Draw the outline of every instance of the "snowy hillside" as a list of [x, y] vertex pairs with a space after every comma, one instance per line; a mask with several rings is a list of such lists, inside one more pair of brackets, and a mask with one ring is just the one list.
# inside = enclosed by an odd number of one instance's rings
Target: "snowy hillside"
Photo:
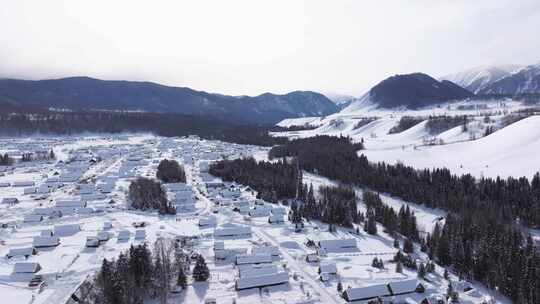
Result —
[[400, 161], [419, 168], [446, 167], [457, 173], [471, 173], [477, 176], [495, 177], [500, 176], [511, 176], [518, 177], [525, 176], [530, 178], [537, 172], [540, 165], [540, 160], [537, 156], [540, 149], [540, 116], [533, 116], [517, 122], [490, 135], [476, 140], [445, 145], [400, 149], [376, 150], [368, 149], [362, 152], [372, 161], [384, 161], [394, 163]]
[[[377, 109], [364, 95], [362, 102], [351, 105], [339, 113], [317, 120], [319, 127], [313, 130], [282, 132], [273, 133], [274, 136], [286, 136], [292, 138], [301, 138], [319, 135], [340, 136], [349, 136], [356, 142], [364, 141], [364, 152], [371, 161], [403, 162], [420, 168], [447, 167], [457, 173], [471, 173], [477, 176], [491, 176], [502, 175], [530, 176], [538, 170], [522, 161], [523, 157], [533, 157], [538, 147], [536, 138], [538, 117], [533, 117], [504, 127], [508, 118], [517, 115], [512, 113], [526, 109], [526, 105], [509, 99], [503, 102], [484, 101], [447, 103], [440, 106], [428, 107], [416, 110], [392, 109]], [[465, 114], [468, 118], [466, 131], [461, 124], [435, 131], [428, 126], [429, 116], [461, 117]], [[402, 117], [412, 117], [418, 122], [403, 131], [391, 134], [390, 130], [399, 124]], [[288, 125], [305, 123], [297, 119], [292, 119], [282, 122]], [[492, 128], [494, 133], [484, 138], [487, 128]]]
[[355, 112], [359, 110], [373, 109], [377, 108], [377, 105], [372, 101], [370, 97], [370, 93], [368, 92], [359, 98], [355, 100], [340, 112], [344, 114], [351, 113]]

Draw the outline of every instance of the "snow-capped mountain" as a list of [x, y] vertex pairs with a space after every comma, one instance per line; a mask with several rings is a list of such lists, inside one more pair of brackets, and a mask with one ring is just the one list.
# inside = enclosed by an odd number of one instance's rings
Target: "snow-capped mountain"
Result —
[[492, 94], [501, 95], [537, 94], [540, 94], [540, 64], [536, 64], [534, 65], [530, 65], [520, 69], [496, 81], [495, 81], [478, 91], [479, 94], [488, 95]]
[[474, 94], [450, 81], [446, 80], [438, 81], [430, 76], [422, 73], [412, 73], [414, 74], [397, 75], [387, 78], [372, 88], [365, 95], [351, 103], [348, 107], [341, 111], [341, 113], [349, 113], [368, 106], [388, 109], [395, 108], [400, 108], [415, 109], [427, 106], [434, 105], [453, 100], [459, 100], [474, 96]]
[[493, 83], [501, 79], [510, 75], [521, 68], [521, 66], [515, 65], [500, 65], [496, 66], [482, 66], [473, 68], [460, 72], [441, 77], [441, 80], [448, 80], [465, 88], [472, 92], [477, 93]]

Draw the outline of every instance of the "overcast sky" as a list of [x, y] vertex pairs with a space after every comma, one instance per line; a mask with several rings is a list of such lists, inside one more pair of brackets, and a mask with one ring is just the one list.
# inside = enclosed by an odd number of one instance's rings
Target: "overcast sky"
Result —
[[394, 74], [420, 71], [437, 76], [480, 65], [509, 63], [518, 64], [536, 63], [540, 61], [540, 0], [393, 0], [353, 0], [349, 1], [333, 0], [210, 1], [126, 1], [108, 0], [104, 1], [0, 0], [0, 77], [39, 79], [83, 75], [106, 79], [145, 80], [176, 86], [186, 86], [201, 90], [237, 95], [254, 95], [266, 92], [282, 93], [294, 90], [309, 90], [360, 95], [381, 80]]

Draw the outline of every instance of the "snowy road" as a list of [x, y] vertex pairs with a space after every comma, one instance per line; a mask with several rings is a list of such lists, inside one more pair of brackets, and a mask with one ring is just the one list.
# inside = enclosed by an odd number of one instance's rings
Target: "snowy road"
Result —
[[316, 290], [321, 299], [320, 299], [322, 303], [334, 303], [338, 304], [343, 302], [337, 300], [323, 287], [310, 276], [298, 263], [295, 258], [290, 255], [286, 250], [282, 250], [278, 241], [267, 233], [258, 227], [252, 225], [252, 230], [256, 235], [275, 246], [277, 246], [279, 249], [283, 258], [288, 261], [288, 266], [298, 273], [302, 275], [303, 279], [315, 290]]

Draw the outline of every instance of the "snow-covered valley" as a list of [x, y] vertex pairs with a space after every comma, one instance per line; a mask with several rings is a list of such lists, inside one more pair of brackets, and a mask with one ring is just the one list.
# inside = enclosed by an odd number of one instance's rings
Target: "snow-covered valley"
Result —
[[[495, 299], [502, 304], [510, 301], [474, 282], [461, 281], [452, 273], [447, 281], [443, 276], [444, 269], [438, 266], [420, 282], [415, 271], [407, 268], [397, 274], [391, 261], [396, 251], [392, 237], [383, 232], [371, 235], [344, 228], [329, 232], [327, 224], [311, 220], [299, 233], [287, 218], [289, 206], [272, 204], [257, 199], [253, 191], [240, 185], [222, 182], [207, 173], [207, 162], [223, 157], [234, 158], [254, 155], [264, 159], [267, 149], [191, 138], [166, 138], [137, 134], [116, 136], [52, 137], [44, 139], [3, 139], [3, 146], [12, 153], [31, 148], [37, 140], [39, 147], [54, 149], [56, 160], [21, 163], [4, 169], [0, 178], [3, 198], [16, 198], [17, 202], [0, 204], [2, 223], [0, 253], [5, 257], [0, 260], [0, 292], [9, 303], [70, 303], [72, 294], [79, 295], [80, 283], [91, 279], [100, 266], [102, 258], [113, 259], [131, 246], [144, 243], [151, 245], [159, 238], [190, 240], [187, 249], [205, 256], [211, 275], [208, 282], [189, 282], [186, 291], [169, 295], [169, 303], [201, 303], [215, 299], [217, 303], [346, 303], [337, 290], [339, 282], [345, 290], [350, 287], [369, 298], [373, 295], [405, 303], [420, 303], [426, 299], [433, 301], [444, 295], [451, 280], [463, 303], [478, 303]], [[139, 176], [155, 176], [157, 164], [163, 158], [176, 159], [186, 167], [188, 189], [194, 194], [194, 205], [174, 215], [159, 215], [154, 211], [139, 211], [129, 208], [126, 196], [130, 181]], [[256, 267], [272, 267], [281, 278], [278, 284], [264, 283], [271, 278], [243, 280], [237, 255], [257, 256], [256, 252], [272, 252], [270, 261]], [[409, 203], [423, 229], [431, 230], [444, 212]], [[346, 252], [319, 252], [321, 247], [309, 245], [310, 240], [317, 244], [329, 241], [354, 243]], [[305, 172], [304, 182], [315, 186], [333, 184], [330, 180]], [[59, 236], [59, 244], [36, 245], [36, 236], [49, 234]], [[62, 209], [62, 216], [53, 212], [60, 210], [59, 201], [84, 201], [84, 206]], [[403, 285], [404, 293], [391, 295], [386, 291], [375, 291], [388, 284]], [[396, 210], [407, 203], [387, 195], [382, 195], [383, 202]], [[105, 231], [108, 237], [96, 247], [88, 247], [87, 239]], [[35, 248], [35, 252], [24, 258], [7, 254], [19, 248]], [[39, 275], [44, 283], [36, 287], [27, 287], [30, 279]], [[40, 269], [20, 272], [17, 264], [38, 265]], [[380, 269], [371, 266], [375, 257], [380, 258], [386, 267]], [[427, 256], [419, 251], [415, 256], [418, 262], [427, 261]], [[253, 284], [254, 288], [238, 288], [239, 284]], [[145, 228], [136, 228], [133, 224], [145, 222]], [[416, 292], [417, 284], [422, 284], [423, 292]], [[249, 231], [238, 234], [240, 228]], [[281, 218], [277, 223], [268, 220]], [[359, 199], [359, 209], [364, 208]], [[361, 190], [356, 193], [361, 198]]]

